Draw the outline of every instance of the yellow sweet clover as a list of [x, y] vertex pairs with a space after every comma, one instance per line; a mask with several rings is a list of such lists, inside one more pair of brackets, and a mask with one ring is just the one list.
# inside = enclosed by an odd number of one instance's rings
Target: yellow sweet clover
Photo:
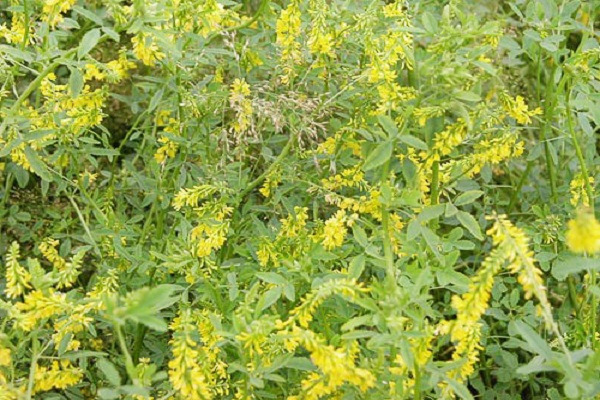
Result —
[[[505, 265], [509, 272], [516, 274], [527, 299], [535, 297], [541, 309], [541, 314], [548, 326], [553, 328], [554, 332], [558, 334], [558, 330], [553, 322], [551, 308], [542, 279], [542, 272], [534, 264], [533, 253], [529, 248], [529, 240], [521, 229], [516, 227], [503, 215], [489, 217], [495, 222], [487, 233], [491, 236], [494, 247], [482, 264], [476, 275], [472, 278], [467, 292], [460, 296], [456, 295], [452, 296], [452, 306], [456, 311], [456, 319], [452, 321], [442, 321], [438, 328], [440, 333], [444, 334], [448, 333], [455, 346], [452, 358], [457, 361], [462, 359], [463, 363], [447, 372], [449, 377], [460, 382], [468, 378], [474, 371], [474, 367], [479, 359], [479, 352], [483, 349], [480, 343], [481, 333], [481, 323], [479, 322], [489, 305], [494, 278]], [[563, 338], [559, 336], [559, 342]], [[447, 386], [444, 390], [450, 390]]]
[[206, 37], [212, 33], [218, 31], [224, 23], [227, 16], [222, 4], [215, 0], [207, 0], [200, 3], [194, 13], [188, 13], [187, 18], [195, 19], [194, 14], [201, 16], [200, 20], [196, 22], [200, 27], [199, 31], [202, 36]]
[[81, 343], [79, 340], [75, 339], [75, 335], [88, 329], [93, 321], [91, 314], [98, 310], [100, 305], [98, 301], [92, 301], [90, 298], [87, 303], [73, 306], [63, 318], [55, 322], [54, 327], [55, 332], [52, 337], [53, 337], [55, 348], [58, 349], [62, 345], [64, 340], [68, 336], [68, 343], [66, 347], [69, 350], [79, 350]]
[[443, 107], [435, 106], [429, 106], [425, 107], [418, 107], [413, 110], [413, 116], [417, 119], [419, 126], [424, 127], [428, 119], [439, 116], [443, 115], [445, 111]]
[[30, 331], [34, 329], [40, 321], [62, 313], [67, 310], [70, 306], [65, 294], [49, 290], [45, 293], [39, 290], [35, 290], [25, 295], [23, 302], [16, 303], [12, 316], [15, 320], [19, 328], [25, 331]]
[[566, 242], [570, 250], [575, 253], [594, 254], [600, 251], [600, 223], [597, 221], [592, 212], [587, 209], [580, 209], [577, 213], [575, 218], [568, 222], [568, 227], [566, 235]]
[[467, 172], [467, 176], [471, 177], [479, 173], [483, 167], [487, 164], [495, 165], [507, 160], [521, 156], [524, 150], [524, 143], [518, 140], [517, 135], [511, 132], [506, 132], [500, 136], [489, 139], [485, 139], [475, 144], [473, 153], [470, 154], [461, 161], [463, 167], [463, 171]]
[[33, 392], [37, 393], [49, 391], [53, 389], [64, 389], [75, 385], [80, 382], [84, 375], [83, 369], [73, 366], [70, 361], [66, 360], [59, 361], [54, 361], [50, 367], [40, 366], [38, 365], [35, 369], [34, 379], [35, 383]]
[[20, 246], [15, 240], [11, 245], [9, 251], [6, 256], [6, 260], [5, 264], [6, 272], [5, 271], [6, 283], [5, 294], [10, 298], [15, 298], [23, 294], [27, 289], [31, 289], [31, 274], [23, 267], [19, 264], [20, 250]]
[[[3, 39], [10, 44], [23, 45], [27, 46], [33, 43], [35, 38], [33, 23], [26, 21], [26, 16], [24, 12], [18, 11], [12, 11], [11, 24], [9, 28], [6, 24], [0, 24], [0, 39]], [[11, 0], [10, 5], [14, 7], [20, 7], [20, 0]]]
[[573, 178], [570, 183], [570, 190], [571, 196], [570, 203], [576, 207], [580, 205], [584, 207], [590, 207], [590, 200], [587, 191], [587, 183], [588, 183], [592, 189], [592, 193], [593, 195], [594, 183], [595, 181], [593, 176], [588, 176], [586, 184], [586, 178], [581, 172], [576, 174]]
[[[327, 21], [330, 20], [330, 8], [325, 0], [310, 0], [308, 12], [311, 19], [311, 27], [307, 36], [307, 45], [310, 52], [315, 55], [320, 56], [334, 57], [335, 55], [334, 49], [335, 43], [335, 39], [333, 34], [328, 26]], [[325, 65], [317, 63], [316, 66], [320, 66]]]
[[186, 399], [197, 400], [208, 400], [220, 397], [229, 393], [229, 388], [227, 382], [227, 367], [220, 357], [220, 349], [217, 344], [221, 339], [215, 330], [208, 316], [188, 308], [182, 308], [174, 319], [170, 326], [173, 336], [170, 342], [173, 357], [169, 362], [169, 379], [175, 390]]
[[174, 210], [180, 211], [184, 206], [191, 207], [196, 207], [200, 201], [212, 195], [218, 191], [218, 187], [211, 185], [205, 184], [207, 185], [199, 185], [192, 188], [182, 188], [175, 196], [172, 203]]
[[312, 361], [320, 372], [311, 372], [301, 383], [302, 395], [286, 397], [290, 400], [316, 400], [334, 393], [344, 384], [354, 385], [363, 393], [375, 385], [376, 379], [371, 371], [356, 366], [355, 359], [359, 349], [355, 341], [346, 348], [336, 348], [327, 344], [317, 335], [312, 331], [293, 326], [290, 332], [286, 332], [286, 340], [288, 351], [302, 345], [310, 353]]
[[300, 207], [296, 206], [293, 213], [280, 220], [281, 227], [274, 241], [263, 237], [260, 242], [256, 253], [259, 263], [263, 267], [267, 267], [270, 263], [275, 267], [279, 266], [281, 259], [284, 258], [297, 259], [305, 254], [310, 245], [309, 232], [306, 226], [308, 220], [307, 207]]
[[43, 4], [41, 20], [46, 22], [53, 28], [64, 20], [63, 14], [67, 13], [73, 6], [76, 2], [76, 0], [44, 0]]
[[174, 118], [168, 118], [168, 120], [163, 128], [163, 132], [157, 141], [162, 145], [155, 151], [154, 158], [158, 163], [163, 163], [165, 160], [174, 158], [176, 156], [179, 145], [168, 136], [181, 137], [182, 126], [181, 122]]
[[514, 99], [505, 93], [501, 93], [500, 99], [503, 105], [506, 112], [520, 124], [526, 125], [531, 123], [531, 117], [542, 114], [541, 108], [537, 108], [533, 110], [529, 110], [528, 106], [525, 102], [522, 96], [517, 95]]
[[[433, 356], [432, 343], [435, 338], [433, 330], [429, 325], [425, 325], [420, 331], [424, 331], [422, 336], [407, 339], [413, 359], [411, 365], [398, 353], [388, 371], [395, 376], [396, 380], [390, 382], [390, 395], [393, 398], [407, 398], [410, 396], [414, 396], [416, 387], [416, 381], [415, 377], [423, 373], [423, 369]], [[400, 387], [396, 384], [400, 382]]]
[[252, 103], [250, 87], [244, 79], [238, 79], [236, 78], [231, 86], [231, 91], [229, 99], [230, 106], [236, 115], [232, 125], [234, 132], [239, 136], [250, 128], [252, 121], [253, 108]]
[[276, 24], [276, 42], [280, 51], [280, 55], [279, 60], [283, 70], [283, 74], [280, 78], [283, 84], [287, 84], [295, 76], [294, 67], [302, 61], [301, 45], [298, 40], [301, 35], [301, 12], [299, 6], [299, 0], [292, 0], [286, 8], [282, 10]]
[[306, 295], [302, 302], [290, 312], [290, 317], [284, 322], [279, 321], [278, 325], [278, 329], [283, 329], [297, 322], [303, 328], [308, 328], [309, 323], [312, 321], [314, 311], [328, 298], [334, 295], [339, 294], [352, 301], [357, 298], [361, 293], [368, 292], [363, 286], [354, 279], [334, 279], [324, 283]]
[[331, 250], [342, 245], [347, 233], [347, 224], [350, 222], [344, 210], [338, 210], [335, 215], [328, 219], [325, 223], [321, 237], [322, 242], [324, 249]]
[[277, 169], [269, 174], [264, 181], [259, 191], [265, 198], [269, 198], [277, 187], [281, 182], [281, 172]]
[[[220, 249], [227, 239], [230, 223], [230, 218], [233, 208], [228, 205], [223, 198], [215, 198], [211, 200], [206, 200], [201, 204], [197, 204], [208, 197], [220, 191], [228, 191], [212, 185], [201, 185], [188, 189], [182, 188], [173, 199], [173, 206], [177, 211], [181, 210], [184, 206], [190, 208], [197, 222], [191, 230], [187, 238], [187, 242], [191, 253], [202, 260], [203, 264], [206, 268], [204, 272], [210, 272], [210, 265], [206, 258], [211, 255], [214, 251]], [[196, 280], [195, 273], [188, 269], [184, 269], [187, 281], [191, 283]]]
[[307, 399], [317, 399], [336, 392], [339, 387], [345, 383], [357, 386], [363, 393], [375, 384], [375, 377], [370, 371], [355, 366], [355, 360], [358, 350], [355, 343], [351, 343], [347, 349], [337, 348], [327, 344], [316, 334], [307, 328], [313, 317], [315, 310], [328, 298], [337, 294], [341, 295], [353, 301], [367, 290], [353, 279], [335, 279], [324, 283], [304, 297], [300, 305], [292, 310], [289, 317], [286, 321], [277, 321], [276, 326], [278, 333], [284, 340], [286, 350], [290, 352], [301, 346], [311, 353], [311, 360], [319, 369], [320, 373], [310, 373], [307, 378], [302, 381], [302, 395], [287, 397], [292, 400]]
[[145, 32], [141, 32], [131, 38], [133, 46], [133, 53], [137, 59], [139, 59], [144, 64], [148, 66], [153, 66], [165, 57], [164, 53], [160, 51], [155, 38], [149, 33]]

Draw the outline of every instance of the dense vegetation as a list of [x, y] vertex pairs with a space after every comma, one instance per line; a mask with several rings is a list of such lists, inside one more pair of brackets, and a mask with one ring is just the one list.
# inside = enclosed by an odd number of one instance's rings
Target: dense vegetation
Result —
[[598, 323], [600, 224], [595, 218], [600, 112], [600, 1], [532, 0], [479, 1], [387, 0], [0, 0], [0, 399], [431, 399], [445, 398], [518, 399], [598, 398], [600, 391], [600, 328]]

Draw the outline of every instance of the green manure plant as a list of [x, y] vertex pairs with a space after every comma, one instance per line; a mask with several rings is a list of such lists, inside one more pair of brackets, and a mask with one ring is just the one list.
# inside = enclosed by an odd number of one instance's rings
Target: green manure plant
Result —
[[324, 399], [600, 399], [600, 327], [598, 323], [600, 227], [596, 214], [600, 111], [600, 2], [571, 0], [442, 1], [422, 0], [0, 0], [0, 400], [61, 399], [311, 400]]

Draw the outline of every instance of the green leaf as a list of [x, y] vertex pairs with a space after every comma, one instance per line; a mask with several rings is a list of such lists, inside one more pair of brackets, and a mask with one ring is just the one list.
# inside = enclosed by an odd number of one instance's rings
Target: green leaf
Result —
[[470, 190], [460, 194], [455, 200], [453, 205], [460, 206], [469, 204], [473, 202], [484, 194], [484, 192], [480, 190]]
[[437, 218], [444, 214], [446, 207], [444, 204], [436, 204], [438, 205], [429, 206], [425, 207], [422, 211], [418, 216], [418, 220], [422, 223], [426, 222], [435, 218]]
[[282, 275], [272, 272], [257, 272], [255, 275], [260, 279], [268, 283], [279, 285], [284, 285], [288, 284], [288, 282]]
[[98, 390], [98, 395], [100, 399], [107, 400], [111, 400], [120, 398], [121, 396], [118, 390], [117, 389], [109, 388], [101, 388], [99, 389]]
[[348, 276], [355, 279], [358, 279], [364, 270], [365, 269], [366, 257], [364, 254], [359, 254], [359, 255], [353, 258], [348, 268]]
[[385, 141], [387, 142], [380, 143], [369, 155], [366, 159], [363, 169], [364, 171], [368, 171], [378, 167], [382, 165], [389, 160], [392, 155], [393, 149], [393, 143], [390, 141]]
[[40, 159], [35, 151], [31, 147], [27, 146], [24, 151], [26, 158], [30, 165], [33, 172], [39, 176], [44, 180], [51, 182], [53, 178], [48, 168], [44, 162]]
[[99, 357], [103, 357], [108, 355], [108, 354], [104, 352], [100, 352], [83, 350], [84, 351], [80, 351], [68, 352], [60, 356], [64, 359], [75, 360], [84, 358]]
[[387, 133], [389, 138], [393, 138], [397, 136], [398, 134], [398, 129], [395, 122], [389, 117], [387, 116], [380, 116], [379, 115], [378, 120], [379, 123], [386, 132]]
[[276, 302], [281, 296], [283, 290], [281, 286], [277, 286], [269, 290], [262, 295], [257, 305], [257, 309], [260, 311], [263, 311], [268, 308]]
[[353, 235], [358, 244], [364, 248], [368, 247], [369, 244], [368, 237], [366, 233], [363, 228], [362, 228], [356, 224], [355, 224], [352, 229], [353, 229]]
[[120, 386], [121, 380], [120, 374], [115, 366], [111, 362], [104, 358], [100, 358], [102, 359], [97, 360], [97, 365], [107, 379], [112, 385], [116, 387]]
[[75, 68], [70, 70], [69, 84], [70, 94], [72, 98], [78, 97], [83, 87], [84, 82], [83, 75], [80, 69]]
[[569, 275], [578, 273], [583, 271], [594, 270], [600, 270], [600, 259], [587, 257], [566, 255], [566, 258], [561, 257], [553, 263], [552, 274], [557, 280], [562, 281]]
[[465, 385], [454, 380], [448, 378], [446, 379], [449, 385], [457, 396], [458, 395], [461, 399], [468, 400], [472, 400], [474, 399], [469, 390]]
[[147, 315], [142, 318], [137, 318], [137, 322], [146, 326], [149, 328], [154, 330], [158, 332], [165, 332], [168, 330], [168, 326], [166, 322], [162, 318], [150, 315]]
[[472, 92], [464, 91], [460, 91], [455, 93], [454, 94], [454, 95], [457, 99], [468, 102], [477, 102], [481, 101], [481, 97], [478, 95]]
[[101, 36], [100, 29], [92, 29], [85, 34], [81, 40], [77, 51], [77, 55], [79, 59], [80, 59], [89, 53], [97, 44]]
[[482, 234], [480, 225], [473, 216], [466, 212], [462, 211], [458, 211], [456, 215], [457, 218], [463, 227], [465, 227], [476, 239], [483, 240], [484, 238]]
[[427, 12], [423, 12], [421, 19], [423, 26], [428, 33], [433, 33], [437, 32], [438, 28], [438, 24], [436, 19], [435, 18], [431, 13]]
[[411, 135], [402, 135], [398, 137], [399, 140], [408, 145], [417, 149], [424, 150], [422, 151], [427, 151], [428, 147], [426, 143], [419, 139]]
[[13, 57], [14, 60], [29, 62], [32, 62], [34, 58], [33, 57], [30, 53], [20, 50], [17, 48], [10, 46], [2, 44], [1, 46], [0, 44], [0, 53], [7, 54]]
[[518, 332], [523, 338], [535, 353], [540, 355], [546, 360], [553, 360], [553, 355], [552, 351], [544, 339], [541, 338], [538, 333], [533, 330], [530, 326], [521, 320], [515, 321], [515, 326]]

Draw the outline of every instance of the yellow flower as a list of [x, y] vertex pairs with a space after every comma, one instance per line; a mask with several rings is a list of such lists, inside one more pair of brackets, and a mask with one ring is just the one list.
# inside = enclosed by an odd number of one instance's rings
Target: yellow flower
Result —
[[[443, 321], [440, 325], [440, 331], [449, 332], [455, 347], [452, 359], [456, 361], [464, 360], [462, 363], [448, 371], [448, 376], [461, 382], [467, 379], [474, 371], [474, 367], [479, 359], [481, 331], [481, 325], [479, 321], [488, 308], [495, 275], [507, 264], [509, 271], [517, 276], [519, 282], [522, 286], [526, 298], [535, 297], [539, 302], [541, 313], [548, 326], [554, 325], [551, 309], [543, 283], [541, 270], [534, 265], [533, 254], [529, 247], [529, 240], [522, 230], [514, 226], [502, 215], [498, 216], [494, 215], [491, 219], [495, 219], [495, 223], [487, 232], [492, 238], [494, 248], [482, 264], [476, 275], [472, 278], [467, 292], [460, 296], [454, 295], [451, 300], [452, 306], [457, 312], [456, 319], [450, 323]], [[450, 391], [450, 387], [445, 387], [445, 391]]]
[[[351, 343], [345, 348], [337, 348], [327, 344], [314, 332], [293, 326], [290, 332], [285, 331], [281, 333], [286, 335], [290, 351], [301, 345], [311, 354], [311, 359], [320, 372], [310, 372], [307, 378], [302, 381], [303, 400], [316, 400], [336, 392], [345, 382], [355, 386], [363, 393], [375, 385], [376, 381], [375, 377], [370, 371], [356, 366], [355, 361], [358, 351], [356, 342]], [[287, 399], [300, 399], [300, 397], [292, 396]]]
[[11, 352], [10, 348], [5, 347], [1, 345], [0, 346], [0, 367], [3, 367], [10, 366], [11, 362]]
[[63, 14], [69, 11], [72, 7], [75, 4], [76, 0], [43, 0], [42, 21], [48, 22], [49, 26], [53, 28], [59, 23], [63, 21]]
[[231, 86], [231, 93], [229, 99], [230, 105], [237, 115], [237, 119], [233, 123], [233, 128], [236, 133], [240, 134], [246, 131], [251, 125], [251, 119], [253, 112], [252, 100], [249, 97], [251, 93], [249, 84], [243, 79], [235, 79]]
[[19, 264], [19, 243], [13, 241], [6, 257], [6, 270], [5, 274], [6, 278], [6, 284], [5, 293], [10, 298], [14, 298], [24, 293], [25, 290], [31, 288], [30, 282], [31, 280], [31, 276], [29, 272]]
[[210, 400], [214, 398], [221, 398], [229, 391], [225, 380], [227, 376], [227, 366], [220, 358], [220, 349], [217, 343], [222, 339], [217, 333], [208, 315], [185, 308], [180, 310], [169, 328], [173, 331], [173, 339], [169, 342], [174, 357], [168, 362], [169, 372], [169, 379], [174, 388], [183, 398], [191, 400]]
[[299, 64], [302, 59], [301, 46], [297, 40], [301, 35], [301, 16], [298, 0], [292, 0], [288, 6], [282, 10], [276, 24], [276, 31], [277, 37], [276, 42], [280, 50], [280, 63], [283, 67], [284, 74], [281, 78], [282, 83], [286, 84], [295, 74], [294, 69], [294, 65]]
[[322, 236], [322, 243], [326, 250], [331, 250], [342, 245], [347, 233], [347, 228], [346, 226], [347, 218], [346, 214], [344, 210], [338, 210], [338, 212], [333, 216], [325, 222], [324, 230]]
[[48, 391], [54, 389], [64, 389], [80, 382], [84, 374], [83, 370], [77, 367], [73, 367], [69, 360], [63, 360], [59, 362], [57, 361], [53, 362], [51, 367], [37, 366], [34, 377], [35, 381], [34, 392], [36, 393]]
[[568, 222], [568, 229], [566, 235], [566, 241], [570, 250], [576, 253], [580, 253], [593, 254], [600, 251], [600, 224], [595, 218], [593, 214], [590, 211], [580, 210], [577, 213], [576, 218]]
[[[586, 188], [586, 179], [581, 172], [574, 176], [570, 183], [570, 188], [571, 198], [570, 203], [574, 206], [578, 206], [580, 202], [582, 206], [586, 207], [590, 207], [590, 200]], [[588, 182], [592, 190], [593, 195], [594, 183], [594, 176], [588, 177]]]
[[24, 296], [23, 302], [17, 303], [15, 308], [16, 314], [14, 316], [19, 327], [25, 331], [31, 331], [39, 321], [61, 313], [69, 307], [69, 304], [64, 293], [57, 293], [50, 290], [47, 296], [42, 292], [37, 290]]
[[134, 55], [147, 66], [154, 66], [158, 60], [159, 61], [165, 57], [165, 54], [160, 51], [154, 39], [150, 34], [146, 33], [139, 33], [132, 38], [133, 50]]
[[89, 63], [85, 65], [85, 70], [84, 79], [87, 81], [94, 79], [101, 81], [106, 77], [106, 74], [98, 69], [98, 67], [94, 64]]
[[528, 104], [525, 104], [523, 96], [516, 96], [515, 100], [506, 94], [502, 94], [500, 98], [503, 104], [505, 111], [519, 123], [524, 125], [532, 123], [531, 117], [536, 115], [540, 115], [543, 111], [539, 107], [533, 110], [529, 110]]

